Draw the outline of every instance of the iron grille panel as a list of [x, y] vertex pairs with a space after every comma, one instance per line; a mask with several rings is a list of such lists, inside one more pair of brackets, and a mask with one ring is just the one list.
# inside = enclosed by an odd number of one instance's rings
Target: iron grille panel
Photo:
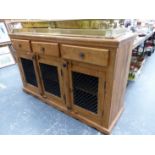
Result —
[[34, 68], [33, 61], [28, 59], [22, 58], [20, 58], [21, 60], [22, 65], [24, 72], [27, 83], [28, 83], [37, 87], [38, 85], [36, 79], [35, 71]]
[[96, 77], [84, 74], [75, 72], [72, 72], [73, 84], [73, 94], [74, 104], [79, 106], [80, 107], [81, 107], [92, 112], [97, 113], [98, 105], [98, 78]]
[[60, 97], [61, 96], [60, 92], [60, 88], [58, 74], [57, 67], [50, 65], [40, 63], [40, 67], [43, 80], [43, 82], [45, 90], [46, 91], [50, 93], [55, 95], [56, 96]]

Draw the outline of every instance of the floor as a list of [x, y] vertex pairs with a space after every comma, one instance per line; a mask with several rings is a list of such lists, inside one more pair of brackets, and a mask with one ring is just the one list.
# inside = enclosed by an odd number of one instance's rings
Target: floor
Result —
[[[100, 132], [84, 124], [79, 121], [72, 118], [57, 110], [52, 107], [45, 104], [40, 101], [32, 96], [27, 94], [22, 91], [22, 84], [17, 65], [12, 66], [0, 69], [0, 115], [1, 113], [0, 122], [0, 134], [5, 134], [9, 135], [11, 134], [15, 135], [19, 134], [34, 135], [38, 134], [45, 135], [80, 135], [100, 135]], [[125, 99], [125, 109], [119, 120], [114, 128], [112, 132], [113, 135], [130, 135], [145, 134], [150, 135], [155, 134], [155, 70], [154, 72], [155, 64], [155, 54], [148, 58], [144, 66], [141, 74], [136, 82], [130, 82], [127, 87]]]

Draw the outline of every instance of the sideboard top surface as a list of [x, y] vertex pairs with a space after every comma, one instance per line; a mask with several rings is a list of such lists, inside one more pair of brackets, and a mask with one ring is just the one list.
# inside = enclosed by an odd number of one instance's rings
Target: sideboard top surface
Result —
[[119, 45], [121, 43], [128, 40], [132, 39], [136, 37], [136, 35], [132, 33], [126, 33], [126, 34], [116, 38], [110, 39], [102, 37], [96, 37], [74, 36], [55, 35], [39, 33], [34, 33], [23, 32], [19, 33], [11, 33], [9, 34], [11, 38], [18, 39], [27, 39], [32, 40], [45, 41], [49, 41], [61, 43], [65, 43], [82, 44], [94, 46], [98, 46], [100, 47], [104, 46], [117, 48]]

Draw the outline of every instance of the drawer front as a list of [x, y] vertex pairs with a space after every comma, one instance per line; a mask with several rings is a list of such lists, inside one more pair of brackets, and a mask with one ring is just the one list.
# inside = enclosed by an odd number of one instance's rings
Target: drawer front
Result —
[[42, 55], [52, 56], [59, 57], [60, 56], [59, 52], [58, 43], [53, 43], [39, 42], [31, 42], [32, 46], [33, 53], [34, 52], [38, 53]]
[[87, 63], [103, 66], [107, 66], [108, 64], [109, 50], [107, 49], [92, 48], [86, 47], [75, 46], [67, 45], [62, 45], [61, 48], [61, 54], [63, 58], [73, 60], [82, 62]]
[[27, 40], [13, 39], [11, 40], [13, 45], [14, 49], [20, 52], [25, 51], [26, 51], [30, 52], [31, 50], [30, 46], [30, 42], [31, 41]]

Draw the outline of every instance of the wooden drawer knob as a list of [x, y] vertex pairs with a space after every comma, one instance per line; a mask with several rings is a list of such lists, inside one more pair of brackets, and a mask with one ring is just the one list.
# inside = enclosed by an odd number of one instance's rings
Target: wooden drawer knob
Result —
[[82, 51], [79, 55], [81, 59], [84, 59], [85, 55]]
[[20, 44], [17, 46], [20, 48], [23, 46]]

